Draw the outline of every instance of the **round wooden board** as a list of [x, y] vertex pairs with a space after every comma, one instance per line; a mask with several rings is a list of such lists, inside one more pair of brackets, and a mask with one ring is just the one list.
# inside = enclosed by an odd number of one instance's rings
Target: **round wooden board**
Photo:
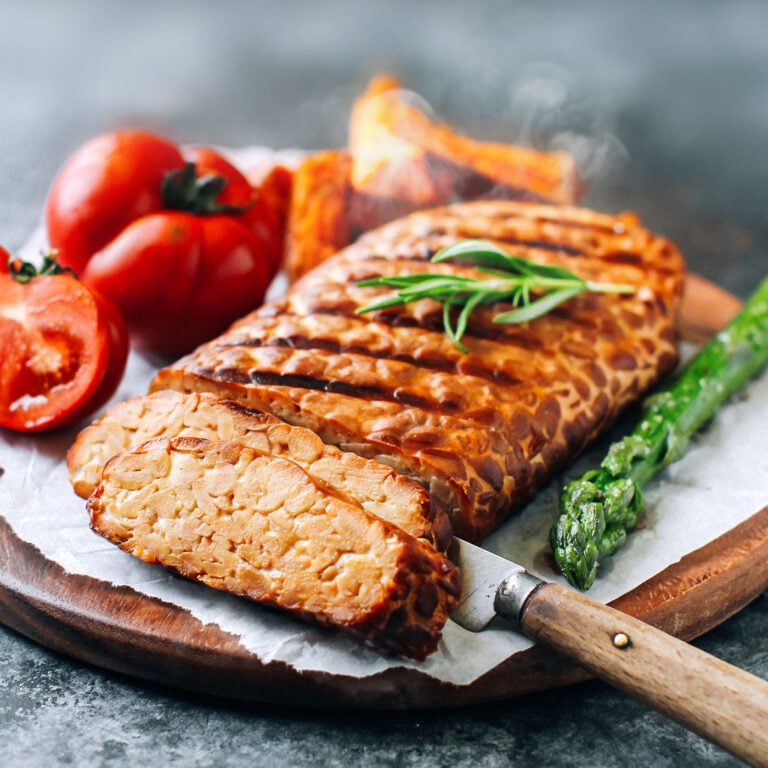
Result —
[[[413, 669], [397, 668], [362, 679], [321, 672], [300, 672], [281, 662], [264, 663], [241, 645], [238, 638], [212, 625], [206, 625], [179, 607], [91, 577], [68, 574], [60, 565], [45, 558], [37, 548], [19, 538], [6, 520], [0, 516], [0, 622], [51, 649], [100, 667], [179, 688], [239, 700], [309, 707], [392, 709], [456, 706], [507, 698], [585, 680], [589, 674], [566, 659], [538, 646], [517, 654], [472, 683], [461, 687], [441, 682]], [[721, 623], [768, 588], [768, 506], [732, 530], [686, 557], [614, 602], [614, 606], [683, 639], [692, 639]], [[688, 284], [682, 312], [683, 334], [693, 339], [710, 333], [738, 309], [738, 301], [710, 283], [694, 277]]]
[[[181, 608], [92, 578], [68, 574], [14, 534], [7, 522], [0, 517], [0, 619], [11, 628], [55, 650], [104, 668], [184, 689], [240, 700], [308, 707], [387, 709], [442, 707], [484, 702], [583, 681], [589, 673], [544, 648], [536, 647], [515, 655], [471, 684], [459, 687], [441, 682], [422, 673], [404, 667], [361, 679], [319, 672], [299, 672], [283, 663], [263, 663], [240, 645], [237, 637], [202, 623]], [[768, 587], [768, 506], [737, 527], [683, 559], [612, 603], [616, 607], [687, 641], [707, 631], [745, 606]]]

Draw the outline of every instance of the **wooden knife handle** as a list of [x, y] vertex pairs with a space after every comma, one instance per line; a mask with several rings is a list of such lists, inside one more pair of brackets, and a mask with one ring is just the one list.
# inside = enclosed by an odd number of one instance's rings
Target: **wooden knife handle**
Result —
[[533, 592], [524, 605], [520, 621], [524, 632], [531, 638], [566, 654], [607, 682], [641, 700], [754, 766], [768, 766], [768, 682], [733, 666], [640, 621], [557, 584], [544, 583]]

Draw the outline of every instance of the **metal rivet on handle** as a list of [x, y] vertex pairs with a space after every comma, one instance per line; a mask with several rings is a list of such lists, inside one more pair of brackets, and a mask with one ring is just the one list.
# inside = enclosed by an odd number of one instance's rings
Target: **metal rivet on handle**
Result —
[[623, 632], [618, 632], [613, 636], [612, 640], [615, 647], [621, 649], [625, 649], [631, 646], [631, 640], [628, 635]]

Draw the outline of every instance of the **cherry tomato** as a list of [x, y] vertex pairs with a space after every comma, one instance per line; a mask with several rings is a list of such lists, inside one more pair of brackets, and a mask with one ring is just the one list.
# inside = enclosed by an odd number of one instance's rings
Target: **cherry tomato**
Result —
[[268, 266], [263, 257], [261, 243], [242, 222], [225, 214], [202, 216], [181, 212], [161, 212], [137, 219], [89, 261], [82, 278], [98, 291], [114, 298], [139, 345], [168, 356], [176, 356], [186, 352], [225, 330], [232, 322], [260, 304], [269, 281]]
[[125, 325], [113, 305], [66, 272], [35, 275], [22, 283], [9, 273], [7, 256], [4, 251], [0, 256], [0, 371], [0, 426], [21, 431], [38, 431], [68, 426], [87, 417], [107, 401], [115, 391], [124, 372], [128, 351], [128, 335]]
[[181, 355], [215, 336], [238, 318], [259, 305], [282, 257], [285, 222], [234, 165], [216, 150], [202, 146], [183, 151], [170, 141], [142, 131], [119, 131], [93, 139], [71, 157], [51, 187], [46, 208], [49, 242], [59, 250], [61, 263], [73, 267], [84, 282], [112, 300], [126, 320], [136, 346], [167, 355]]

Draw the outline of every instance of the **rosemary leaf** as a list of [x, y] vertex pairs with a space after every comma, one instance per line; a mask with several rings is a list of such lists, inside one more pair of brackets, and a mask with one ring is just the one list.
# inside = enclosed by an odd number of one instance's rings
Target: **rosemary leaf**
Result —
[[[513, 324], [527, 322], [545, 315], [564, 302], [583, 292], [598, 292], [623, 294], [635, 292], [634, 286], [590, 281], [582, 279], [562, 266], [542, 265], [507, 253], [492, 243], [476, 239], [467, 239], [443, 248], [430, 259], [435, 264], [451, 259], [457, 259], [476, 267], [488, 277], [481, 279], [449, 274], [419, 273], [387, 277], [370, 278], [356, 283], [361, 287], [389, 287], [397, 289], [395, 293], [358, 309], [359, 314], [385, 309], [424, 299], [430, 299], [443, 303], [443, 323], [446, 334], [463, 353], [467, 351], [461, 340], [466, 331], [471, 314], [479, 305], [506, 302], [515, 308], [494, 316], [494, 323]], [[454, 305], [462, 307], [454, 324], [451, 310]]]
[[506, 324], [518, 324], [538, 318], [546, 314], [562, 303], [584, 291], [580, 286], [570, 288], [563, 288], [544, 295], [538, 299], [531, 301], [523, 302], [523, 306], [497, 315], [493, 319], [493, 323]]

